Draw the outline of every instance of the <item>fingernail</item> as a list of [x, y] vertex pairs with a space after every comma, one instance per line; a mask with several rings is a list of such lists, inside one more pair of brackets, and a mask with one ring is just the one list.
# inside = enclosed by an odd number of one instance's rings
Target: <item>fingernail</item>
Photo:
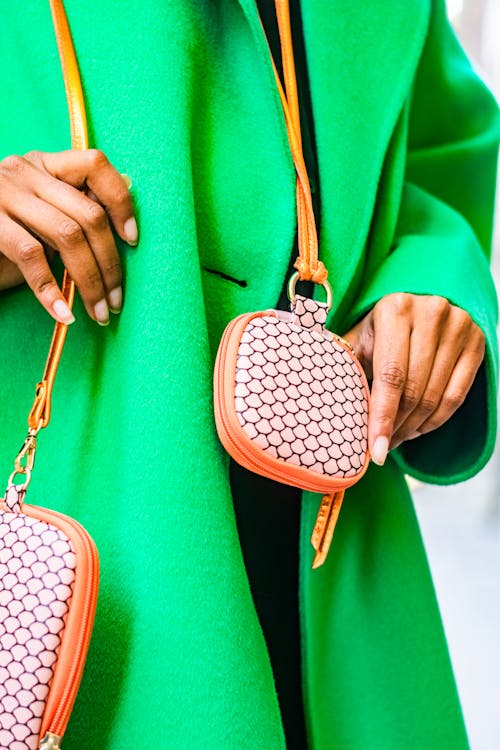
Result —
[[417, 438], [421, 436], [421, 433], [417, 431], [407, 437], [406, 440], [412, 440]]
[[94, 307], [94, 313], [97, 323], [102, 326], [107, 326], [109, 323], [109, 309], [106, 300], [102, 298]]
[[375, 441], [371, 453], [371, 457], [373, 462], [381, 467], [383, 465], [386, 459], [389, 446], [389, 439], [383, 436], [379, 436]]
[[109, 308], [112, 313], [117, 314], [121, 312], [123, 301], [122, 287], [118, 287], [109, 292], [108, 297]]
[[57, 299], [53, 304], [53, 310], [56, 316], [60, 322], [69, 325], [75, 322], [75, 318], [72, 312], [69, 307], [62, 299]]
[[124, 173], [121, 173], [121, 176], [125, 183], [128, 189], [130, 190], [132, 186], [132, 180], [130, 176]]
[[124, 227], [124, 233], [128, 244], [135, 246], [138, 242], [138, 229], [136, 221], [134, 217], [131, 217], [125, 222]]

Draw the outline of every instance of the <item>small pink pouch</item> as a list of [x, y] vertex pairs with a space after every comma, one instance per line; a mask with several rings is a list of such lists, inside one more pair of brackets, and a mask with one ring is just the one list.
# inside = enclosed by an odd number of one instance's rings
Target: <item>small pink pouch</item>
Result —
[[367, 469], [369, 458], [367, 445], [369, 390], [365, 375], [349, 344], [324, 328], [327, 312], [327, 304], [297, 295], [291, 313], [273, 310], [242, 315], [229, 323], [222, 338], [216, 361], [214, 382], [216, 425], [221, 442], [235, 460], [255, 473], [307, 490], [328, 493], [340, 491], [358, 481]]
[[0, 747], [12, 750], [58, 750], [67, 725], [80, 683], [92, 631], [98, 591], [99, 563], [95, 545], [83, 527], [73, 519], [51, 510], [23, 503], [27, 486], [10, 483], [0, 504]]

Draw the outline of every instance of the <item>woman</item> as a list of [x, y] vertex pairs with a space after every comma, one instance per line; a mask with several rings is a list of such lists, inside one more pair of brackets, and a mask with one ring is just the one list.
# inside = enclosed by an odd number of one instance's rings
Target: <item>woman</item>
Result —
[[[82, 75], [93, 143], [104, 153], [68, 154], [65, 103], [48, 8], [38, 2], [5, 11], [1, 54], [5, 106], [0, 126], [2, 150], [0, 193], [4, 288], [25, 277], [36, 292], [18, 286], [1, 297], [3, 417], [0, 444], [6, 475], [45, 355], [52, 321], [40, 311], [37, 297], [55, 318], [64, 314], [40, 247], [56, 247], [79, 287], [85, 309], [78, 304], [57, 383], [52, 424], [45, 436], [30, 499], [76, 516], [94, 536], [101, 553], [102, 590], [86, 674], [65, 743], [66, 750], [98, 743], [109, 750], [144, 741], [161, 748], [284, 748], [285, 739], [274, 679], [278, 686], [289, 747], [304, 745], [287, 708], [297, 696], [297, 673], [290, 699], [283, 695], [283, 660], [276, 656], [276, 625], [265, 623], [266, 613], [279, 608], [259, 603], [258, 564], [251, 564], [243, 495], [234, 467], [231, 474], [247, 568], [237, 533], [227, 458], [215, 437], [211, 401], [212, 366], [222, 329], [235, 314], [275, 305], [285, 281], [295, 229], [294, 175], [268, 50], [253, 0], [201, 3], [147, 1], [124, 4], [66, 1]], [[309, 539], [319, 497], [303, 494], [300, 543], [293, 537], [297, 503], [289, 494], [290, 514], [281, 513], [285, 556], [299, 548], [300, 625], [287, 653], [297, 662], [297, 637], [301, 642], [303, 704], [310, 748], [466, 748], [467, 744], [434, 595], [403, 471], [434, 482], [458, 481], [476, 472], [489, 458], [495, 433], [495, 295], [485, 258], [490, 239], [492, 194], [500, 123], [495, 103], [471, 71], [448, 28], [442, 2], [346, 4], [312, 0], [301, 7], [321, 195], [321, 253], [336, 292], [330, 327], [349, 334], [374, 381], [369, 443], [376, 463], [359, 485], [349, 491], [328, 560], [322, 570], [312, 572]], [[135, 246], [134, 214], [117, 171], [130, 172], [140, 241], [137, 251], [121, 245], [127, 304], [106, 330], [95, 325], [120, 307], [121, 278], [108, 226]], [[73, 190], [86, 183], [109, 217]], [[389, 446], [401, 445], [384, 461]]]

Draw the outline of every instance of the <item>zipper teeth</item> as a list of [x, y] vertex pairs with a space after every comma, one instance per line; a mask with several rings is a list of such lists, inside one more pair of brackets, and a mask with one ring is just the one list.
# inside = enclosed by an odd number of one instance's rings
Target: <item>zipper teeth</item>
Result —
[[[225, 433], [227, 438], [235, 449], [247, 459], [250, 464], [257, 469], [265, 471], [268, 477], [281, 482], [288, 480], [288, 476], [286, 471], [281, 472], [270, 467], [268, 463], [251, 454], [230, 428], [229, 422], [225, 408], [225, 399], [220, 397], [221, 407], [220, 412]], [[232, 332], [240, 320], [240, 318], [236, 318], [227, 327], [221, 345], [221, 364], [224, 365], [226, 361], [227, 345]], [[318, 490], [317, 485], [312, 482], [301, 481], [302, 488], [315, 492], [327, 492], [334, 491], [333, 488], [329, 490]], [[219, 394], [223, 394], [224, 372], [223, 367], [219, 366], [218, 384], [219, 390]], [[343, 482], [339, 479], [339, 485], [338, 490], [350, 485], [349, 478]]]
[[83, 610], [85, 618], [79, 629], [70, 670], [66, 679], [52, 716], [45, 722], [47, 726], [46, 731], [56, 735], [62, 737], [66, 728], [76, 696], [82, 675], [85, 658], [91, 636], [96, 604], [99, 578], [99, 560], [96, 547], [82, 526], [69, 516], [43, 508], [32, 506], [35, 511], [41, 510], [46, 519], [52, 519], [55, 526], [63, 531], [68, 536], [74, 548], [74, 541], [68, 533], [66, 528], [61, 528], [57, 522], [63, 519], [75, 533], [80, 543], [78, 546], [77, 567], [83, 556], [88, 563], [87, 568], [88, 575], [83, 595], [84, 599]]

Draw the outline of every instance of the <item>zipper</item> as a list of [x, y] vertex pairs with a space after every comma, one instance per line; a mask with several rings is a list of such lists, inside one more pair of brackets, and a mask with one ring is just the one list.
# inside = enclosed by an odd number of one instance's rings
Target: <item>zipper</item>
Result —
[[[57, 748], [66, 729], [79, 687], [91, 637], [96, 607], [99, 581], [99, 560], [96, 546], [84, 528], [75, 520], [63, 514], [43, 508], [25, 504], [23, 510], [26, 514], [39, 520], [51, 523], [65, 533], [72, 545], [76, 556], [76, 573], [71, 602], [64, 629], [56, 666], [40, 729], [40, 748]], [[83, 615], [83, 620], [79, 623], [79, 617]]]
[[[219, 413], [225, 437], [230, 445], [234, 450], [235, 454], [243, 457], [251, 469], [259, 473], [265, 472], [265, 476], [283, 483], [289, 483], [289, 475], [284, 471], [280, 471], [270, 466], [267, 462], [262, 460], [245, 446], [232, 429], [226, 411], [226, 400], [224, 396], [224, 369], [227, 364], [226, 359], [227, 355], [228, 343], [235, 328], [246, 318], [245, 325], [255, 317], [263, 317], [267, 314], [271, 314], [275, 311], [266, 311], [265, 313], [245, 314], [234, 319], [227, 326], [222, 338], [217, 359], [219, 364], [216, 368], [218, 398], [220, 406]], [[318, 484], [313, 481], [301, 480], [301, 488], [312, 492], [321, 493], [336, 491], [347, 488], [357, 481], [363, 470], [353, 477], [338, 481], [335, 487], [322, 488], [318, 489]], [[233, 366], [230, 371], [233, 372]]]

